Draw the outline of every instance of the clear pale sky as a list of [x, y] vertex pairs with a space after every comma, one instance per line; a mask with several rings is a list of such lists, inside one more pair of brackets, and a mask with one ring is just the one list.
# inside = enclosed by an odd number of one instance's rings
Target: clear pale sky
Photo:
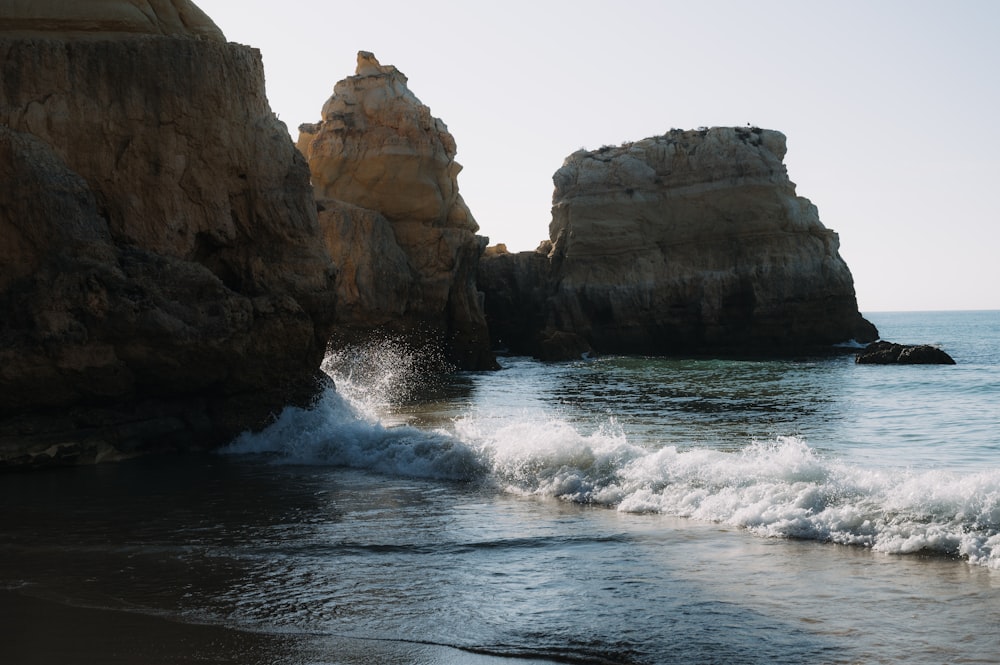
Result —
[[842, 255], [851, 268], [861, 310], [1000, 309], [1000, 215], [996, 201], [1000, 186], [1000, 0], [803, 2], [799, 1], [509, 0], [502, 3], [463, 1], [195, 0], [231, 39], [262, 50], [270, 105], [297, 139], [299, 123], [319, 121], [321, 107], [337, 81], [354, 73], [357, 51], [365, 49], [408, 75], [410, 89], [449, 127], [458, 144], [459, 188], [490, 243], [505, 242], [511, 250], [533, 249], [547, 234], [555, 171], [572, 152], [661, 134], [673, 128], [748, 124], [781, 131], [789, 138], [785, 162], [798, 193], [818, 206], [822, 223], [840, 234]]

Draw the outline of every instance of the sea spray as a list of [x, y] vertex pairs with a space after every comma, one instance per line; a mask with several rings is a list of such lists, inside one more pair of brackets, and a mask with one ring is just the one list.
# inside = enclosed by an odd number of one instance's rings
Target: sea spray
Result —
[[430, 347], [414, 348], [401, 339], [386, 336], [361, 345], [351, 345], [329, 350], [320, 368], [335, 381], [338, 392], [359, 412], [372, 421], [382, 420], [392, 408], [417, 397], [440, 384], [441, 377], [452, 370], [439, 349]]

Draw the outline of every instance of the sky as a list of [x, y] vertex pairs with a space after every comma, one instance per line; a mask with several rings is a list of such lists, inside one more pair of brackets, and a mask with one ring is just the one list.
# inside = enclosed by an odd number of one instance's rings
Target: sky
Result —
[[485, 236], [514, 250], [534, 249], [548, 234], [554, 173], [570, 153], [701, 126], [756, 126], [781, 131], [788, 137], [785, 164], [799, 194], [817, 205], [822, 223], [840, 234], [841, 254], [853, 273], [860, 311], [1000, 309], [1000, 213], [993, 199], [1000, 187], [1000, 3], [993, 0], [906, 1], [696, 0], [507, 0], [503, 2], [382, 0], [376, 3], [324, 0], [194, 0], [232, 40], [261, 50], [270, 104], [296, 140], [300, 123], [316, 121], [336, 82], [354, 73], [357, 51], [365, 50], [408, 75], [410, 90], [446, 124], [458, 143], [459, 188]]

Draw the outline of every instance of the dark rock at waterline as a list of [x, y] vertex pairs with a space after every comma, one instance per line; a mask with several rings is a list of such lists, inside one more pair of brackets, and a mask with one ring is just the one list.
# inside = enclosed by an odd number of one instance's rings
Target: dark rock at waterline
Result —
[[594, 351], [585, 339], [576, 334], [563, 331], [554, 331], [550, 335], [540, 338], [536, 355], [542, 361], [553, 361], [576, 360], [592, 355]]
[[856, 355], [856, 363], [861, 364], [939, 364], [952, 365], [956, 364], [953, 358], [938, 347], [927, 345], [906, 345], [885, 341], [878, 341], [869, 345]]

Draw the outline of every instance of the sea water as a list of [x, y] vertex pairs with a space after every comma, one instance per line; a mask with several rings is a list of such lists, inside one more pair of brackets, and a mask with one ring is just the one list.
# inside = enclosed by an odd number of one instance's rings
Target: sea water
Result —
[[891, 341], [938, 344], [956, 359], [957, 366], [857, 366], [850, 354], [765, 361], [604, 357], [548, 365], [526, 358], [501, 358], [502, 371], [426, 378], [428, 358], [389, 342], [332, 354], [325, 365], [339, 386], [308, 409], [287, 409], [267, 431], [238, 437], [222, 454], [207, 458], [158, 460], [5, 477], [0, 483], [5, 514], [0, 544], [0, 585], [71, 604], [139, 612], [292, 637], [296, 648], [277, 659], [289, 663], [441, 662], [698, 663], [994, 663], [1000, 661], [1000, 312], [878, 313], [868, 316]]

